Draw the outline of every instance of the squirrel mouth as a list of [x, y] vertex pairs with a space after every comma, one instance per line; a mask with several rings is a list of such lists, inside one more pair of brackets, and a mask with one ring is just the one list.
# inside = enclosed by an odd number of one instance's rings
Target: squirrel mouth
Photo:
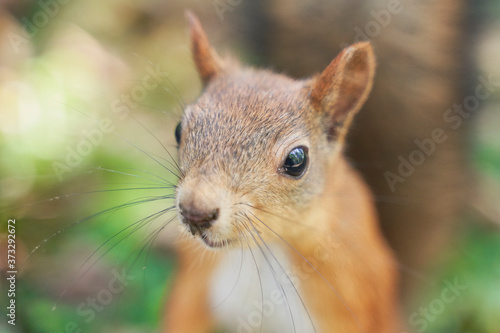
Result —
[[230, 240], [213, 240], [209, 238], [206, 234], [204, 234], [200, 236], [202, 240], [208, 247], [213, 248], [221, 248], [229, 245], [234, 241]]

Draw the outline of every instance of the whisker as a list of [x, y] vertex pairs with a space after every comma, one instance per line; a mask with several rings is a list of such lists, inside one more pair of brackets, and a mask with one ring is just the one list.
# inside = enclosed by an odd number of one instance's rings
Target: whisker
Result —
[[270, 215], [274, 217], [282, 219], [289, 223], [291, 222], [295, 224], [299, 225], [305, 228], [307, 228], [308, 231], [313, 230], [321, 233], [324, 231], [320, 229], [313, 226], [310, 226], [303, 223], [301, 221], [289, 216], [281, 214], [281, 215], [277, 214], [261, 208], [257, 207], [246, 202], [239, 202], [238, 205], [245, 205], [252, 208], [253, 209], [258, 210], [262, 212]]
[[116, 173], [122, 175], [134, 177], [150, 181], [157, 183], [170, 185], [172, 186], [176, 186], [172, 182], [166, 179], [151, 172], [144, 170], [132, 168], [122, 168], [125, 170], [139, 171], [152, 176], [159, 179], [153, 179], [138, 175], [124, 172], [122, 171], [110, 169], [99, 167], [97, 167], [96, 170], [102, 170], [107, 172]]
[[310, 263], [310, 261], [305, 258], [300, 252], [281, 236], [277, 233], [265, 223], [251, 212], [249, 212], [252, 216], [256, 218], [259, 222], [269, 230], [275, 235], [297, 254], [316, 272], [329, 286], [334, 292], [338, 298], [343, 304], [349, 312], [352, 317], [355, 321], [358, 327], [361, 329], [361, 326], [357, 318], [351, 309], [339, 293], [323, 275], [319, 272], [315, 266]]
[[[260, 239], [264, 242], [264, 244], [268, 250], [271, 254], [275, 261], [280, 267], [285, 274], [288, 280], [292, 286], [295, 292], [299, 298], [302, 305], [307, 314], [309, 320], [315, 332], [316, 332], [316, 329], [314, 323], [306, 306], [300, 294], [295, 285], [288, 274], [284, 269], [275, 256], [264, 241], [263, 240], [259, 233], [257, 233]], [[248, 218], [250, 223], [255, 230], [257, 232], [257, 231], [254, 226], [252, 220]]]
[[175, 209], [175, 206], [171, 206], [167, 208], [159, 211], [143, 218], [129, 225], [123, 229], [116, 233], [110, 238], [100, 245], [82, 265], [82, 268], [89, 260], [93, 256], [102, 248], [108, 243], [130, 228], [137, 226], [130, 234], [128, 234], [117, 243], [113, 245], [113, 246], [110, 250], [115, 246], [122, 242], [125, 239], [131, 236], [135, 232], [144, 226], [144, 222], [148, 222], [145, 224], [149, 224], [157, 218]]
[[[244, 235], [247, 246], [252, 256], [258, 275], [259, 279], [259, 283], [261, 298], [261, 323], [259, 331], [259, 333], [263, 330], [262, 329], [264, 318], [263, 310], [264, 296], [263, 288], [262, 284], [262, 280], [259, 268], [254, 254], [249, 242], [248, 238], [246, 234], [242, 234]], [[249, 229], [245, 222], [244, 221], [242, 222], [245, 228], [249, 231]]]
[[[68, 287], [64, 287], [53, 306], [54, 310], [66, 293], [76, 287], [81, 280], [88, 274], [94, 265], [98, 262], [105, 256], [114, 248], [128, 238], [134, 233], [145, 225], [150, 223], [160, 216], [172, 210], [176, 206], [173, 206], [168, 208], [152, 214], [133, 223], [116, 233], [110, 238], [104, 242], [96, 249], [93, 252], [81, 265], [76, 274], [78, 278], [73, 280], [75, 281]], [[115, 238], [130, 228], [134, 227], [135, 225], [136, 228], [119, 240], [98, 257], [86, 270], [82, 272], [83, 269], [90, 260], [105, 246]]]
[[[212, 310], [215, 310], [227, 300], [232, 294], [233, 293], [240, 278], [242, 270], [244, 257], [244, 252], [242, 248], [241, 249], [240, 266], [238, 272], [237, 277], [229, 293], [225, 296], [223, 300], [218, 303], [217, 305], [212, 307]], [[239, 232], [240, 236], [242, 236], [242, 232], [240, 229]]]
[[[118, 132], [114, 130], [113, 134], [117, 136], [140, 152], [148, 157], [159, 165], [166, 170], [179, 179], [181, 177], [175, 173], [168, 168], [155, 158], [149, 153], [132, 142]], [[99, 125], [100, 123], [98, 119], [95, 119], [89, 115], [73, 107], [69, 106], [67, 107], [69, 107], [75, 111], [87, 117], [97, 124]]]
[[164, 144], [159, 140], [157, 136], [153, 134], [150, 129], [146, 127], [143, 123], [133, 116], [131, 116], [133, 120], [137, 123], [151, 135], [161, 146], [164, 150], [169, 156], [171, 160], [166, 160], [169, 164], [175, 168], [177, 172], [184, 176], [179, 166]]
[[[299, 298], [302, 305], [307, 314], [309, 320], [315, 332], [316, 332], [316, 329], [314, 323], [306, 306], [300, 294], [295, 285], [275, 256], [264, 241], [263, 240], [259, 233], [256, 233], [259, 237], [264, 243], [268, 250], [271, 254], [274, 259], [280, 267], [285, 274], [288, 280], [292, 286], [295, 292]], [[248, 218], [250, 223], [256, 232], [257, 231], [253, 223], [250, 218]], [[251, 213], [249, 214], [251, 214], [255, 217], [256, 216]], [[263, 222], [259, 220], [262, 224]]]
[[159, 235], [164, 229], [169, 224], [177, 217], [174, 215], [166, 222], [160, 226], [146, 237], [142, 240], [146, 242], [145, 243], [141, 248], [141, 249], [137, 255], [135, 260], [132, 262], [131, 267], [132, 268], [140, 257], [143, 252], [147, 247], [148, 250], [146, 255], [144, 268], [146, 267], [150, 252], [152, 246]]
[[[78, 192], [61, 195], [54, 196], [50, 198], [40, 200], [16, 206], [0, 208], [0, 212], [7, 210], [13, 210], [22, 208], [26, 208], [49, 202], [51, 202], [64, 199], [68, 199], [72, 197], [93, 194], [102, 193], [106, 193], [124, 191], [147, 190], [170, 190], [176, 187], [164, 186], [151, 186], [149, 187], [131, 187], [111, 189], [104, 189], [88, 191]], [[108, 183], [104, 185], [109, 185]], [[136, 183], [132, 185], [137, 185]]]
[[173, 175], [177, 178], [180, 179], [180, 176], [178, 175], [163, 164], [151, 154], [147, 152], [127, 139], [119, 134], [120, 133], [113, 132], [117, 135], [123, 139], [121, 140], [123, 140], [147, 156], [155, 162], [164, 169], [171, 173]]
[[[179, 165], [176, 160], [176, 158], [174, 158], [167, 147], [164, 147], [165, 151], [167, 154], [169, 158], [168, 160], [166, 157], [165, 157], [158, 154], [153, 154], [155, 153], [151, 154], [158, 157], [162, 160], [169, 163], [171, 166], [175, 168], [177, 172], [179, 172], [180, 175], [183, 176], [185, 175], [183, 171], [181, 170]], [[173, 148], [171, 149], [177, 150], [178, 147], [173, 145], [169, 145], [168, 147]]]
[[[322, 234], [323, 230], [322, 230], [311, 225], [311, 226], [306, 225], [288, 216], [280, 215], [274, 213], [261, 208], [257, 207], [245, 202], [240, 202], [236, 204], [249, 206], [254, 209], [270, 215], [274, 217], [282, 219], [302, 226], [306, 228], [310, 231], [321, 232]], [[431, 280], [421, 272], [413, 269], [403, 264], [396, 259], [395, 261], [395, 265], [398, 270], [407, 274], [421, 281], [428, 282]]]
[[170, 78], [171, 77], [166, 77], [167, 81], [171, 84], [174, 90], [175, 94], [172, 94], [171, 90], [167, 88], [162, 85], [160, 86], [168, 92], [171, 93], [172, 95], [172, 96], [176, 97], [177, 102], [178, 102], [183, 110], [186, 108], [186, 104], [178, 90], [176, 85], [175, 84]]
[[[294, 329], [294, 333], [296, 333], [296, 326], [288, 297], [284, 288], [280, 281], [278, 280], [276, 272], [265, 252], [258, 241], [250, 230], [248, 229], [250, 235], [261, 252], [272, 273], [274, 279], [277, 285], [281, 290], [284, 296], [286, 301], [289, 314], [292, 321], [292, 325]], [[267, 245], [262, 238], [257, 230], [248, 216], [246, 216], [248, 221], [267, 249], [270, 254], [272, 255], [287, 277], [289, 276], [284, 270], [272, 253]], [[247, 228], [246, 224], [244, 224]], [[300, 295], [299, 296], [300, 299]]]
[[111, 207], [90, 215], [84, 218], [74, 222], [67, 226], [55, 232], [41, 242], [31, 250], [26, 257], [26, 264], [33, 254], [39, 250], [39, 248], [55, 237], [80, 224], [116, 210], [133, 207], [133, 206], [144, 203], [157, 201], [170, 199], [174, 199], [176, 197], [173, 195], [167, 195], [153, 198], [143, 199]]

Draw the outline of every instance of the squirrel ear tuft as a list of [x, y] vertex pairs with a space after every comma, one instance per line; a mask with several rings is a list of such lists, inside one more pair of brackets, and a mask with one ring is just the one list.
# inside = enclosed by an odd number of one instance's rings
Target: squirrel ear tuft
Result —
[[327, 114], [326, 116], [328, 127], [327, 129], [329, 137], [333, 139], [343, 139], [353, 117], [361, 107], [367, 98], [372, 86], [375, 70], [375, 57], [370, 42], [360, 42], [346, 48], [332, 61], [324, 71], [313, 79], [311, 88], [310, 99], [312, 106]]
[[191, 44], [191, 50], [193, 59], [204, 85], [205, 85], [222, 70], [221, 62], [217, 54], [210, 44], [205, 32], [202, 27], [197, 17], [190, 11], [186, 11], [186, 15], [189, 25]]

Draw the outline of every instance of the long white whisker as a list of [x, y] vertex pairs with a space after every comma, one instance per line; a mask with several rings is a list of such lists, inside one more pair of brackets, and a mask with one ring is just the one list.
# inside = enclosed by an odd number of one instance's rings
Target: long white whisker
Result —
[[[264, 317], [263, 312], [264, 294], [263, 291], [262, 280], [259, 267], [258, 266], [255, 256], [249, 242], [249, 240], [246, 234], [243, 234], [245, 238], [246, 242], [246, 243], [251, 254], [258, 274], [259, 279], [259, 283], [261, 300], [261, 323], [259, 331], [260, 333], [262, 330], [263, 322]], [[248, 227], [244, 221], [242, 223], [245, 228], [250, 234], [251, 236], [251, 233]]]
[[357, 326], [361, 329], [362, 328], [356, 316], [348, 305], [340, 294], [323, 275], [319, 272], [315, 266], [311, 264], [309, 260], [303, 256], [300, 252], [281, 236], [277, 233], [265, 223], [252, 213], [249, 213], [254, 217], [264, 226], [268, 229], [282, 241], [291, 249], [297, 254], [316, 272], [329, 286], [333, 291], [349, 312], [355, 321]]
[[[243, 264], [244, 257], [244, 253], [243, 248], [241, 250], [240, 265], [238, 273], [236, 280], [231, 289], [229, 293], [225, 296], [223, 300], [219, 302], [216, 306], [212, 307], [212, 311], [216, 309], [226, 301], [231, 295], [235, 289], [241, 275]], [[240, 236], [242, 235], [242, 231], [240, 230], [239, 229]]]
[[[288, 275], [267, 245], [262, 238], [256, 229], [252, 222], [248, 216], [246, 216], [248, 221], [254, 230], [254, 233], [249, 230], [249, 233], [253, 239], [255, 243], [261, 252], [272, 273], [274, 279], [277, 285], [281, 290], [284, 296], [286, 301], [289, 314], [292, 321], [292, 325], [295, 333], [296, 333], [296, 326], [288, 297], [284, 288], [280, 281], [278, 280], [276, 272], [265, 252], [253, 234], [257, 234], [264, 245], [285, 274], [288, 278]], [[300, 294], [299, 297], [300, 299]]]

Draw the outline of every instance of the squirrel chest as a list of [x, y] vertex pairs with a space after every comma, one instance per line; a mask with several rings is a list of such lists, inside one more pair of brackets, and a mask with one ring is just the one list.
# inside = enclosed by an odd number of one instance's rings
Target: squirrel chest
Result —
[[229, 251], [223, 255], [211, 279], [210, 288], [210, 304], [219, 323], [229, 332], [301, 332], [306, 333], [318, 331], [313, 327], [314, 316], [307, 311], [307, 305], [301, 294], [301, 281], [294, 273], [297, 269], [292, 263], [286, 249], [280, 244], [268, 244], [268, 248], [264, 246], [260, 248], [246, 249], [236, 249]]

